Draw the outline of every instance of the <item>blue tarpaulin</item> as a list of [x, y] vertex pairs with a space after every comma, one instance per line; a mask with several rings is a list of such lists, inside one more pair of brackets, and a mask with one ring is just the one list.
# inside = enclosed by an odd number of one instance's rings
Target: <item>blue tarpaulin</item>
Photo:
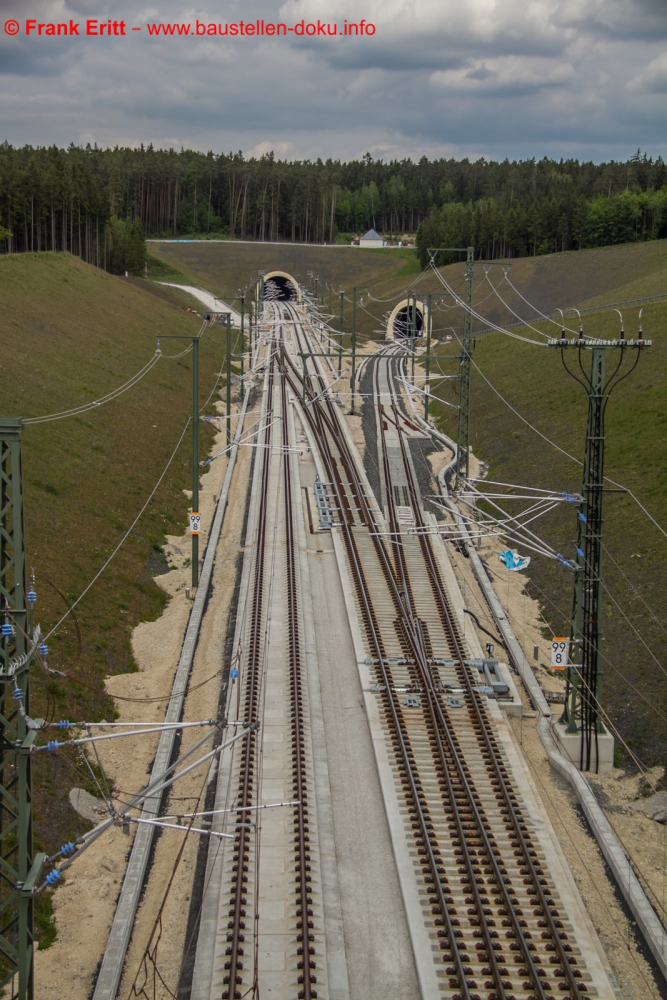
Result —
[[507, 550], [499, 552], [499, 558], [506, 566], [510, 570], [515, 571], [519, 571], [527, 568], [530, 563], [530, 556], [520, 556], [518, 552], [510, 550]]

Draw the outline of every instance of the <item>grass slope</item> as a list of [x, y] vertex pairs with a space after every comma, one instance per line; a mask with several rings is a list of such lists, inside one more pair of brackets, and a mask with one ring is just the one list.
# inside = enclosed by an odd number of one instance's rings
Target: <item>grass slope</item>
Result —
[[[255, 278], [259, 270], [282, 270], [291, 274], [303, 284], [307, 283], [307, 272], [312, 271], [320, 277], [320, 289], [329, 281], [337, 289], [341, 284], [348, 294], [356, 283], [361, 294], [367, 287], [385, 284], [421, 272], [415, 252], [408, 249], [361, 249], [357, 247], [318, 246], [294, 244], [246, 244], [230, 242], [213, 243], [198, 241], [194, 243], [149, 243], [150, 254], [155, 263], [149, 270], [149, 276], [162, 280], [174, 280], [171, 274], [178, 274], [222, 297], [236, 295], [236, 290]], [[334, 294], [334, 309], [338, 313], [337, 298]]]
[[414, 252], [408, 249], [363, 249], [356, 247], [317, 246], [305, 244], [236, 243], [231, 241], [217, 243], [199, 241], [191, 243], [152, 242], [148, 244], [150, 254], [160, 260], [175, 272], [195, 277], [216, 294], [230, 293], [254, 278], [259, 270], [283, 269], [306, 284], [308, 270], [320, 275], [322, 282], [334, 279], [346, 288], [356, 282], [360, 285], [395, 277], [397, 272], [416, 259]]
[[[137, 515], [164, 468], [191, 411], [191, 367], [188, 355], [178, 360], [160, 360], [141, 383], [112, 403], [80, 416], [25, 428], [23, 447], [27, 565], [36, 572], [36, 619], [47, 632], [100, 568]], [[201, 322], [145, 282], [113, 277], [68, 255], [47, 253], [0, 257], [0, 320], [3, 332], [0, 378], [2, 413], [27, 417], [53, 413], [98, 398], [126, 381], [152, 357], [158, 335], [196, 335]], [[166, 568], [160, 548], [166, 533], [183, 533], [188, 501], [182, 492], [191, 482], [189, 430], [166, 478], [122, 549], [61, 630], [49, 641], [51, 666], [72, 675], [73, 680], [57, 680], [47, 693], [42, 673], [34, 669], [33, 714], [51, 712], [57, 718], [96, 719], [112, 711], [101, 686], [105, 675], [133, 670], [129, 636], [137, 622], [158, 617], [167, 597], [152, 578]], [[64, 756], [40, 757], [34, 768], [37, 841], [50, 853], [81, 829], [81, 820], [70, 809], [66, 796], [71, 785], [86, 784], [82, 774], [74, 771]], [[222, 354], [221, 335], [207, 331], [201, 345], [202, 402], [212, 387]], [[187, 344], [162, 340], [164, 354], [176, 354]], [[209, 436], [203, 424], [202, 457], [209, 448]]]
[[[281, 269], [298, 276], [303, 283], [309, 270], [320, 276], [320, 290], [329, 282], [336, 290], [342, 285], [350, 299], [352, 286], [358, 287], [357, 330], [368, 336], [384, 328], [383, 316], [413, 287], [420, 295], [430, 292], [437, 298], [444, 296], [444, 288], [431, 272], [422, 273], [414, 250], [393, 250], [261, 244], [209, 243], [200, 240], [196, 243], [150, 243], [153, 265], [148, 273], [159, 280], [190, 281], [221, 295], [233, 295], [261, 269]], [[667, 258], [667, 241], [652, 242], [497, 262], [488, 274], [503, 300], [522, 317], [534, 315], [504, 280], [502, 268], [510, 265], [509, 279], [527, 299], [547, 314], [559, 307], [564, 309], [598, 297], [634, 298], [634, 286], [647, 282], [654, 289], [664, 289], [663, 273]], [[488, 283], [482, 265], [476, 264], [474, 302], [484, 317], [497, 323], [514, 321]], [[434, 335], [441, 336], [461, 326], [460, 310], [452, 310], [450, 298], [434, 312]], [[460, 295], [464, 293], [464, 265], [457, 264], [442, 268], [442, 273]], [[345, 330], [351, 330], [351, 302], [345, 302]], [[340, 303], [334, 293], [332, 308], [337, 321]], [[485, 324], [475, 321], [475, 327], [481, 329]], [[641, 294], [656, 294], [652, 289]], [[328, 305], [328, 291], [323, 294]]]

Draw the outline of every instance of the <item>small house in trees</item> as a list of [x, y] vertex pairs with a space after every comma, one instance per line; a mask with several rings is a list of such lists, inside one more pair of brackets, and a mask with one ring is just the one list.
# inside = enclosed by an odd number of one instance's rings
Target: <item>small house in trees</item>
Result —
[[360, 237], [359, 244], [361, 247], [372, 248], [385, 246], [386, 244], [382, 237], [373, 229], [370, 230]]

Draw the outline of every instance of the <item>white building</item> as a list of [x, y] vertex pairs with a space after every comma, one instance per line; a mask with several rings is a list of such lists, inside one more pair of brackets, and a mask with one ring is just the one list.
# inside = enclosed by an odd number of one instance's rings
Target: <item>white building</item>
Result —
[[386, 246], [386, 242], [382, 238], [374, 229], [371, 229], [360, 238], [359, 243], [360, 247], [373, 248]]

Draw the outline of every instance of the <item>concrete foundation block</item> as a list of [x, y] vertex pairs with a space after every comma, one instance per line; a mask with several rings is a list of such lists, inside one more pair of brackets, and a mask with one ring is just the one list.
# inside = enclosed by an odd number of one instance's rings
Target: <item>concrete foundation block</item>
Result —
[[519, 699], [515, 700], [509, 700], [497, 699], [498, 704], [503, 711], [510, 717], [521, 718], [523, 714], [523, 707], [522, 703]]
[[[599, 763], [596, 757], [594, 744], [591, 749], [591, 773], [603, 774], [612, 771], [614, 766], [614, 737], [606, 730], [598, 735], [597, 742], [599, 757]], [[561, 751], [580, 770], [581, 738], [581, 733], [567, 733], [565, 725], [559, 722], [553, 725], [552, 730]]]

